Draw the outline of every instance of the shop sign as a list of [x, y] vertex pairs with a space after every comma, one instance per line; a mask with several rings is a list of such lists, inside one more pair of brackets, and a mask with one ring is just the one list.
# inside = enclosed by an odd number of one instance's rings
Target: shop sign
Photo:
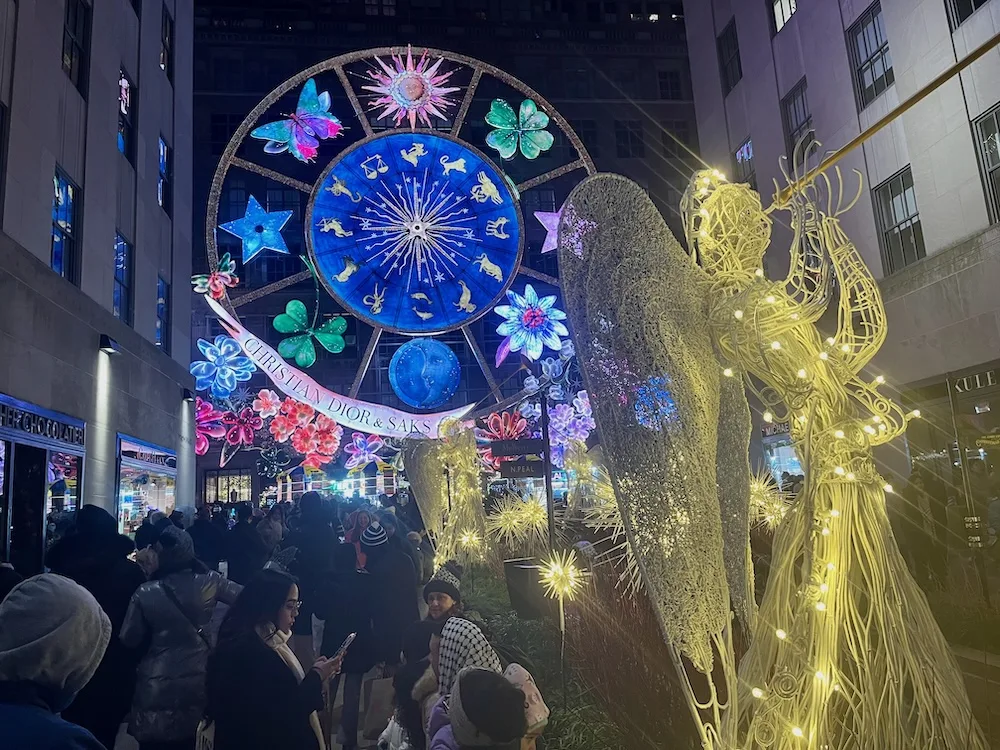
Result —
[[785, 421], [786, 422], [770, 423], [766, 423], [762, 425], [761, 430], [762, 437], [770, 437], [780, 435], [785, 435], [790, 433], [790, 427], [789, 422]]
[[544, 470], [545, 462], [541, 461], [520, 461], [516, 462], [505, 462], [500, 464], [500, 473], [502, 478], [540, 478], [544, 477]]
[[138, 462], [151, 467], [158, 467], [167, 468], [172, 470], [176, 469], [176, 457], [173, 453], [122, 439], [121, 444], [121, 458]]
[[10, 401], [0, 398], [0, 428], [14, 432], [45, 439], [83, 448], [85, 444], [85, 428], [83, 424], [66, 421], [34, 412], [26, 405], [11, 399]]
[[521, 439], [519, 440], [501, 440], [491, 441], [490, 446], [491, 453], [495, 457], [504, 457], [539, 454], [544, 450], [544, 441], [541, 439]]
[[981, 435], [975, 439], [975, 443], [978, 448], [995, 448], [1000, 447], [1000, 433], [990, 433]]
[[965, 393], [978, 390], [989, 387], [998, 385], [996, 374], [996, 370], [993, 369], [955, 379], [954, 386], [957, 393]]

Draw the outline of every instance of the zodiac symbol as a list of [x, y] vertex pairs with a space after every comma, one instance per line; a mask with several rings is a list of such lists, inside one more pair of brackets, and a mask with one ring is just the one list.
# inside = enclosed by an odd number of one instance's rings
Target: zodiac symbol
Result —
[[415, 167], [418, 166], [418, 161], [420, 157], [427, 154], [423, 143], [414, 143], [409, 150], [401, 150], [400, 153], [401, 157]]
[[337, 176], [332, 175], [333, 185], [325, 188], [328, 191], [334, 196], [347, 195], [352, 202], [358, 203], [363, 199], [360, 193], [352, 194], [350, 190], [347, 188], [346, 183]]
[[509, 220], [507, 217], [500, 217], [499, 219], [487, 221], [486, 229], [485, 231], [487, 235], [502, 239], [507, 239], [511, 236], [503, 229]]
[[474, 313], [477, 308], [475, 304], [471, 303], [471, 291], [463, 280], [460, 279], [458, 282], [462, 290], [460, 300], [454, 303], [457, 310], [471, 314]]
[[411, 299], [421, 301], [425, 301], [429, 304], [432, 304], [432, 300], [423, 292], [419, 292], [417, 293], [411, 294]]
[[412, 307], [413, 312], [422, 320], [427, 321], [435, 315], [431, 312], [424, 312], [419, 310], [415, 307]]
[[334, 277], [339, 282], [344, 283], [360, 268], [350, 256], [342, 256], [345, 263], [345, 269]]
[[474, 230], [470, 229], [464, 229], [464, 239], [475, 240]]
[[[389, 168], [385, 163], [380, 154], [376, 154], [364, 160], [360, 165], [365, 175], [369, 180], [373, 180], [377, 179], [378, 175], [386, 173]], [[368, 165], [374, 161], [374, 167]]]
[[477, 174], [479, 184], [474, 186], [471, 190], [471, 195], [472, 199], [479, 203], [484, 203], [488, 200], [492, 200], [494, 204], [498, 205], [502, 204], [503, 200], [496, 186], [490, 179], [485, 172], [482, 171]]
[[320, 231], [326, 233], [332, 230], [338, 238], [345, 238], [353, 235], [353, 231], [344, 229], [339, 220], [332, 218], [321, 218], [319, 223]]
[[440, 162], [444, 168], [444, 176], [448, 176], [451, 171], [457, 171], [462, 173], [466, 173], [466, 166], [464, 158], [449, 161], [448, 156], [442, 156]]
[[370, 307], [371, 314], [376, 315], [380, 314], [382, 312], [385, 294], [385, 290], [379, 290], [378, 283], [375, 283], [373, 293], [365, 296], [362, 301], [366, 305]]
[[475, 258], [475, 263], [478, 264], [479, 270], [498, 281], [503, 282], [503, 275], [499, 266], [490, 261], [486, 253], [484, 253]]

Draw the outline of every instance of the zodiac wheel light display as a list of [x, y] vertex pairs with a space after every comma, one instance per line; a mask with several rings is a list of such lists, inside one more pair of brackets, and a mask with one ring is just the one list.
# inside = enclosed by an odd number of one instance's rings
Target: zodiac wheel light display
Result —
[[[242, 122], [223, 151], [209, 195], [206, 230], [209, 272], [192, 280], [231, 337], [224, 345], [243, 349], [237, 364], [267, 372], [278, 392], [303, 403], [346, 428], [386, 437], [436, 436], [448, 418], [481, 416], [521, 401], [530, 391], [504, 398], [495, 372], [510, 353], [538, 361], [545, 351], [558, 358], [566, 330], [556, 296], [531, 286], [559, 287], [557, 279], [522, 265], [526, 226], [549, 234], [541, 252], [554, 250], [558, 212], [522, 213], [521, 194], [567, 175], [580, 179], [595, 172], [593, 161], [567, 122], [543, 97], [503, 71], [472, 58], [432, 49], [397, 47], [359, 51], [326, 60], [286, 80], [263, 99]], [[306, 372], [320, 358], [336, 357], [344, 348], [344, 320], [319, 315], [331, 308], [373, 329], [348, 393], [333, 392]], [[394, 409], [356, 399], [385, 332], [413, 339], [396, 350], [390, 384], [405, 407]], [[454, 405], [462, 370], [447, 343], [424, 338], [459, 330], [484, 376], [494, 403]], [[291, 219], [287, 200], [273, 206], [269, 196], [247, 191], [244, 205], [219, 207], [227, 179], [238, 180], [248, 172], [305, 196], [305, 215]], [[261, 287], [240, 293], [236, 259], [248, 266], [276, 253], [296, 255], [300, 247], [302, 266]], [[253, 330], [239, 318], [242, 306], [281, 292], [285, 311], [272, 326], [285, 337], [276, 350], [267, 344], [271, 332]], [[488, 328], [503, 329], [497, 352], [485, 352], [469, 326], [487, 315]], [[313, 279], [316, 297], [288, 301], [286, 289]], [[219, 367], [213, 360], [201, 365], [206, 383]], [[553, 150], [558, 134], [568, 149]]]

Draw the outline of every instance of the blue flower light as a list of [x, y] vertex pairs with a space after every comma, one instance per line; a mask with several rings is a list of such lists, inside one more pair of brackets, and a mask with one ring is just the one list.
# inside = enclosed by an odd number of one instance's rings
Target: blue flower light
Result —
[[201, 391], [210, 390], [212, 395], [217, 398], [228, 398], [237, 387], [237, 383], [249, 381], [256, 370], [256, 365], [247, 357], [243, 355], [240, 345], [236, 340], [225, 335], [220, 335], [215, 338], [214, 343], [203, 339], [198, 340], [197, 345], [207, 361], [195, 361], [190, 366], [190, 373], [196, 377], [196, 388]]
[[637, 423], [651, 430], [660, 431], [677, 421], [679, 417], [677, 407], [669, 389], [670, 379], [666, 376], [655, 376], [648, 379], [646, 383], [635, 387], [635, 402], [634, 407]]
[[497, 327], [497, 333], [508, 338], [501, 346], [507, 343], [510, 352], [522, 352], [530, 361], [538, 361], [546, 347], [558, 352], [562, 349], [562, 338], [569, 335], [567, 328], [561, 321], [566, 319], [566, 313], [555, 307], [556, 295], [551, 295], [539, 298], [532, 286], [527, 283], [523, 297], [512, 290], [506, 292], [511, 305], [501, 305], [494, 308], [495, 312], [506, 320]]

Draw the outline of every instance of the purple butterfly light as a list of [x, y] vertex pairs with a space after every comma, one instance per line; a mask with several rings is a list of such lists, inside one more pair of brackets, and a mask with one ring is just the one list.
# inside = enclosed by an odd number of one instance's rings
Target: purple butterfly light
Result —
[[316, 81], [311, 78], [305, 83], [299, 98], [295, 113], [288, 116], [289, 119], [272, 122], [256, 128], [250, 133], [251, 137], [267, 141], [263, 149], [266, 153], [275, 154], [287, 151], [300, 161], [309, 163], [315, 159], [318, 152], [319, 140], [333, 138], [341, 132], [343, 127], [339, 119], [329, 112], [331, 101], [329, 92], [317, 93]]

